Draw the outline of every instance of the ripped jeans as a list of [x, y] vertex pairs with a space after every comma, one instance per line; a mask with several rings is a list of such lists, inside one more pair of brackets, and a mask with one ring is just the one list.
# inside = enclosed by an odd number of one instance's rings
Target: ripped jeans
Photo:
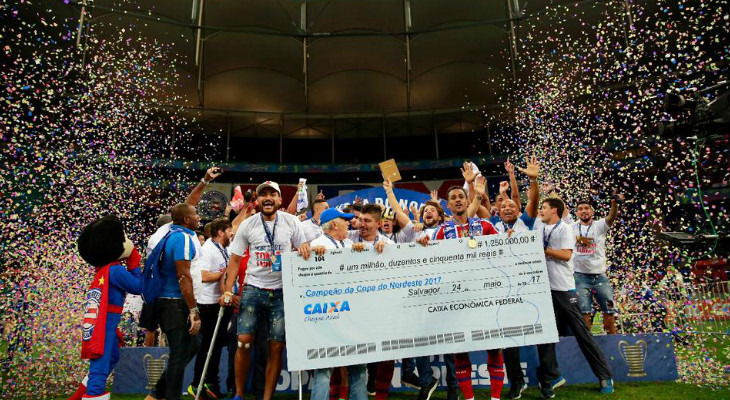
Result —
[[259, 317], [266, 318], [269, 322], [269, 328], [268, 340], [272, 341], [285, 342], [285, 327], [284, 314], [283, 293], [283, 289], [268, 290], [249, 285], [244, 285], [242, 294], [237, 324], [237, 333], [242, 334], [255, 335]]

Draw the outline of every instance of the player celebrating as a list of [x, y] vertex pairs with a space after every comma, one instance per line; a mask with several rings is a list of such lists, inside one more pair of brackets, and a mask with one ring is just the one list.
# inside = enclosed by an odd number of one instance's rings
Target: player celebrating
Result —
[[[449, 189], [448, 194], [448, 206], [452, 213], [453, 219], [441, 226], [435, 235], [435, 240], [462, 238], [496, 234], [498, 233], [490, 222], [484, 219], [467, 217], [467, 210], [479, 206], [485, 196], [486, 179], [481, 176], [474, 180], [475, 197], [468, 205], [468, 195], [464, 188], [456, 186]], [[491, 387], [490, 385], [492, 399], [500, 399], [504, 377], [503, 358], [501, 349], [487, 350], [488, 356], [488, 369], [490, 377]], [[456, 374], [458, 383], [466, 400], [473, 400], [474, 394], [471, 379], [471, 362], [467, 353], [455, 354]]]

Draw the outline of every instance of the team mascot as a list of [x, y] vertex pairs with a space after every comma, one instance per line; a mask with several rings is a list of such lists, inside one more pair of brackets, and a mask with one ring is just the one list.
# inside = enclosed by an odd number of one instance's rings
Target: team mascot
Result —
[[139, 267], [141, 256], [133, 244], [125, 235], [121, 220], [115, 216], [105, 216], [88, 224], [83, 230], [77, 241], [79, 253], [84, 260], [95, 267], [94, 277], [87, 293], [82, 326], [83, 330], [81, 358], [90, 360], [89, 372], [74, 395], [68, 400], [94, 399], [101, 400], [110, 399], [110, 393], [106, 392], [107, 378], [119, 360], [119, 337], [117, 328], [125, 299], [126, 293], [140, 294], [142, 290], [142, 275]]

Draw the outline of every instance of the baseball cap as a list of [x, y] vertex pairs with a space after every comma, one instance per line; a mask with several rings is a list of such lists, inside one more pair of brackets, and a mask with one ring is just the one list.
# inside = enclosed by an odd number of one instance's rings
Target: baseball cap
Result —
[[272, 188], [278, 192], [281, 196], [281, 191], [279, 187], [278, 183], [271, 181], [265, 181], [265, 182], [259, 185], [256, 189], [256, 194], [259, 195], [261, 190], [268, 187]]
[[320, 216], [320, 224], [324, 224], [333, 220], [337, 218], [341, 218], [349, 221], [356, 216], [352, 214], [343, 213], [336, 208], [330, 208], [322, 212]]

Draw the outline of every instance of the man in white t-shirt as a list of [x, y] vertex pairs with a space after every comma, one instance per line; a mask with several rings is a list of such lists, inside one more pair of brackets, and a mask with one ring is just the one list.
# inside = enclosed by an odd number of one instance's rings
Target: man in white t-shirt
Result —
[[329, 209], [329, 206], [325, 199], [318, 198], [313, 202], [312, 207], [312, 218], [303, 221], [302, 226], [306, 240], [311, 242], [313, 240], [321, 236], [322, 232], [321, 226], [320, 217], [323, 211]]
[[[271, 400], [281, 371], [283, 351], [285, 347], [285, 334], [282, 283], [282, 253], [297, 250], [306, 260], [309, 256], [309, 246], [301, 227], [301, 223], [296, 216], [280, 210], [282, 200], [279, 185], [275, 182], [267, 181], [256, 188], [260, 212], [248, 218], [240, 225], [230, 246], [231, 255], [226, 272], [225, 290], [218, 303], [225, 306], [239, 306], [238, 327], [238, 346], [235, 369], [236, 381], [236, 395], [232, 400], [242, 400], [250, 365], [252, 345], [259, 317], [266, 317], [269, 322], [269, 358], [267, 363], [265, 388], [263, 400]], [[240, 260], [248, 248], [250, 257], [247, 267], [244, 287], [240, 297], [232, 295], [232, 289], [237, 277]]]
[[605, 219], [594, 220], [594, 209], [590, 201], [586, 200], [577, 202], [576, 215], [580, 220], [572, 224], [573, 233], [576, 238], [576, 251], [573, 258], [575, 270], [574, 275], [580, 307], [589, 330], [592, 325], [593, 307], [593, 298], [594, 296], [603, 313], [603, 325], [607, 334], [617, 334], [615, 325], [613, 291], [609, 280], [606, 274], [606, 237], [608, 230], [614, 223], [617, 213], [618, 206], [617, 199], [612, 199], [609, 214]]
[[[554, 311], [558, 324], [557, 328], [560, 336], [567, 336], [569, 328], [594, 374], [600, 380], [600, 393], [613, 393], [613, 382], [610, 368], [602, 352], [595, 342], [583, 319], [582, 314], [578, 306], [578, 301], [573, 274], [573, 266], [572, 259], [575, 240], [571, 227], [560, 219], [566, 207], [561, 199], [554, 198], [547, 198], [542, 201], [539, 213], [539, 220], [535, 225], [535, 230], [542, 235], [548, 275]], [[542, 397], [554, 397], [554, 393], [550, 396], [545, 396], [544, 391]]]
[[348, 231], [348, 238], [355, 243], [363, 243], [373, 247], [377, 252], [381, 253], [387, 244], [394, 244], [392, 240], [380, 233], [379, 228], [382, 226], [381, 221], [381, 209], [377, 204], [370, 203], [363, 206], [360, 212], [358, 225], [358, 229]]
[[[361, 252], [365, 247], [364, 243], [354, 243], [348, 237], [349, 220], [355, 218], [354, 214], [345, 214], [333, 208], [324, 211], [320, 217], [323, 234], [311, 242], [311, 250], [320, 255], [331, 249], [352, 248]], [[346, 367], [348, 372], [349, 400], [367, 400], [366, 382], [367, 378], [365, 365], [351, 365]], [[315, 369], [311, 396], [311, 400], [329, 400], [330, 379], [334, 368]]]
[[[201, 345], [196, 358], [192, 383], [188, 388], [188, 393], [194, 397], [200, 380], [213, 336], [220, 308], [218, 301], [222, 293], [221, 289], [222, 281], [229, 259], [228, 247], [233, 236], [231, 224], [226, 217], [214, 220], [210, 224], [210, 239], [206, 240], [201, 249], [201, 255], [199, 263], [202, 277], [202, 287], [200, 291], [200, 296], [196, 297], [200, 313], [201, 325]], [[204, 383], [207, 392], [216, 398], [221, 398], [222, 394], [219, 381], [219, 367], [222, 348], [226, 345], [226, 330], [233, 310], [227, 307], [221, 320]]]

